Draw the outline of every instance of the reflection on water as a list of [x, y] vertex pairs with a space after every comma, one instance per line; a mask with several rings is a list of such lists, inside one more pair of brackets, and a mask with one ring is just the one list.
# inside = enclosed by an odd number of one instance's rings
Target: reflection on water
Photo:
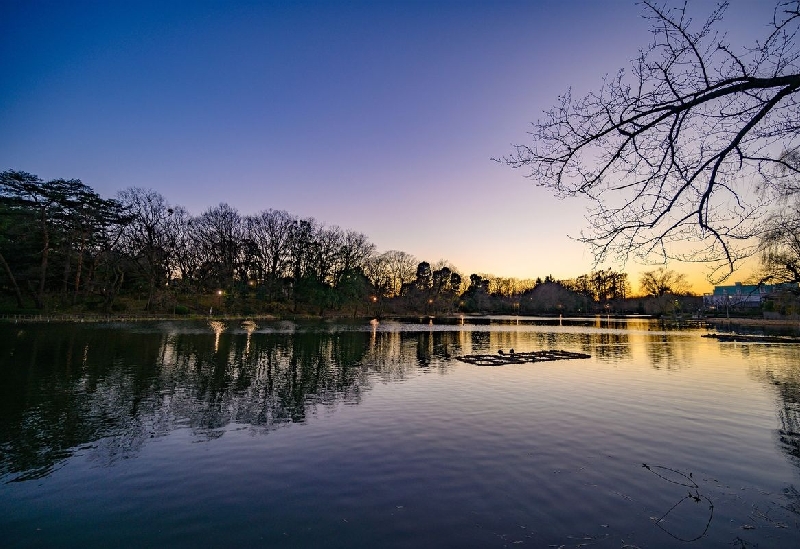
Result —
[[[335, 546], [414, 546], [421, 538], [436, 545], [500, 546], [526, 540], [535, 546], [579, 544], [588, 530], [592, 543], [615, 548], [623, 537], [636, 546], [666, 546], [678, 539], [748, 544], [798, 539], [800, 467], [800, 350], [792, 346], [732, 344], [701, 338], [702, 329], [671, 330], [646, 320], [485, 318], [464, 318], [442, 323], [421, 320], [360, 323], [296, 322], [158, 323], [127, 325], [0, 325], [0, 510], [14, 508], [38, 517], [38, 504], [18, 505], [28, 486], [57, 484], [89, 462], [88, 479], [106, 478], [115, 488], [138, 463], [157, 463], [167, 471], [174, 458], [206, 464], [192, 471], [214, 497], [235, 499], [229, 519], [241, 530], [240, 545], [283, 542], [284, 531], [294, 531], [294, 546], [320, 546], [302, 517], [314, 516]], [[216, 521], [174, 482], [144, 493], [137, 486], [170, 475], [148, 467], [127, 490], [157, 510], [170, 500], [191, 531]], [[454, 357], [514, 348], [518, 352], [558, 349], [589, 354], [593, 359], [483, 369], [462, 363]], [[296, 494], [284, 507], [264, 503], [260, 493], [285, 494]], [[93, 494], [92, 513], [102, 513], [114, 496]], [[193, 538], [165, 539], [153, 534], [148, 544], [191, 545]], [[240, 514], [248, 526], [282, 519], [266, 532], [235, 522]], [[370, 525], [352, 538], [353, 514]], [[341, 518], [319, 501], [351, 511]], [[98, 545], [118, 545], [116, 538], [94, 539]], [[0, 526], [28, 524], [13, 516]], [[217, 457], [202, 463], [202, 451]], [[468, 529], [479, 521], [481, 534]]]
[[220, 335], [228, 328], [224, 321], [214, 320], [209, 321], [209, 325], [215, 335], [214, 349], [216, 353], [219, 349], [219, 345]]
[[[515, 348], [519, 351], [562, 348], [587, 353], [602, 361], [624, 361], [643, 354], [654, 369], [678, 369], [698, 361], [696, 339], [654, 330], [653, 324], [645, 320], [623, 321], [601, 317], [574, 321], [565, 329], [561, 320], [522, 324], [501, 316], [495, 319], [471, 319], [475, 324], [465, 325], [460, 317], [456, 329], [448, 325], [420, 325], [373, 321], [368, 327], [273, 324], [259, 331], [256, 323], [247, 320], [234, 330], [224, 322], [212, 319], [206, 329], [189, 323], [145, 325], [132, 330], [121, 326], [38, 325], [2, 327], [2, 406], [0, 474], [15, 473], [14, 480], [44, 476], [76, 449], [91, 443], [99, 459], [111, 461], [135, 452], [146, 440], [166, 434], [178, 426], [189, 426], [198, 438], [213, 439], [230, 423], [245, 424], [258, 431], [268, 431], [284, 424], [301, 422], [318, 407], [357, 403], [374, 379], [396, 381], [415, 375], [418, 368], [447, 372], [453, 356]], [[774, 384], [781, 397], [782, 437], [791, 448], [787, 451], [798, 457], [798, 412], [800, 373], [793, 362], [780, 369], [765, 370], [760, 376]], [[741, 346], [736, 351], [746, 356], [750, 346]]]
[[102, 446], [92, 448], [101, 460], [112, 461], [136, 451], [147, 440], [167, 433], [178, 426], [188, 425], [199, 438], [211, 439], [221, 434], [221, 428], [233, 422], [268, 430], [283, 424], [302, 422], [314, 408], [342, 401], [357, 402], [366, 382], [360, 362], [370, 346], [369, 334], [360, 332], [259, 334], [253, 340], [253, 330], [245, 330], [245, 335], [226, 333], [225, 323], [214, 321], [209, 335], [203, 331], [179, 332], [169, 330], [137, 333], [112, 328], [82, 329], [76, 326], [32, 326], [3, 334], [3, 348], [7, 350], [2, 370], [2, 408], [0, 473], [18, 473], [18, 480], [46, 475], [75, 449], [102, 439]]
[[[783, 451], [800, 467], [800, 364], [795, 357], [787, 355], [780, 351], [780, 346], [761, 345], [756, 347], [761, 355], [767, 356], [765, 361], [755, 361], [751, 368], [751, 373], [755, 378], [763, 381], [773, 386], [777, 396], [778, 409], [777, 413], [780, 425], [777, 431], [778, 441]], [[728, 353], [737, 354], [745, 358], [750, 358], [754, 345], [735, 345], [728, 348]]]

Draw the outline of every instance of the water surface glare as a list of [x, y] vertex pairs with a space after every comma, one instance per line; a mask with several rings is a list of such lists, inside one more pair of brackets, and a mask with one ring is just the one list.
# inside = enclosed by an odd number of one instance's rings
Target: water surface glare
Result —
[[[506, 317], [464, 318], [442, 324], [423, 322], [173, 322], [122, 324], [0, 324], [0, 538], [4, 547], [548, 547], [800, 547], [800, 345], [724, 343], [703, 337], [705, 329], [665, 329], [655, 321], [595, 318], [567, 320]], [[461, 355], [513, 349], [520, 352], [556, 349], [586, 353], [592, 358], [484, 368], [459, 361]]]

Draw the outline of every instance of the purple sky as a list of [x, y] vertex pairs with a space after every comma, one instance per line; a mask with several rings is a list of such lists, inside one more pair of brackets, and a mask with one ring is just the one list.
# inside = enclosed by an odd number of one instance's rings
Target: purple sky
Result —
[[[517, 172], [489, 160], [511, 152], [510, 143], [525, 142], [528, 125], [570, 87], [578, 96], [597, 86], [605, 74], [627, 66], [649, 39], [649, 26], [633, 1], [202, 2], [198, 1], [121, 2], [41, 2], [5, 0], [0, 7], [0, 169], [20, 169], [47, 178], [78, 178], [108, 198], [130, 185], [151, 188], [195, 214], [224, 201], [246, 214], [272, 208], [366, 233], [381, 251], [399, 249], [431, 262], [447, 258], [466, 275], [476, 272], [523, 278], [542, 276], [573, 277], [592, 269], [592, 257], [582, 245], [571, 240], [584, 225], [582, 202], [557, 200]], [[770, 2], [736, 1], [725, 22], [732, 35], [760, 35], [771, 15]], [[695, 0], [689, 7], [702, 20], [714, 4]], [[642, 266], [628, 264], [635, 285]], [[674, 269], [691, 274], [689, 267], [674, 265]]]

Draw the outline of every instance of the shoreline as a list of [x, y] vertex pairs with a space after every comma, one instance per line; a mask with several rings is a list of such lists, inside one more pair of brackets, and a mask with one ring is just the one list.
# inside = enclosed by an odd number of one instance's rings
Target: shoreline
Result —
[[718, 326], [764, 326], [787, 327], [800, 326], [800, 318], [774, 319], [737, 317], [733, 318], [706, 318], [705, 320], [709, 325]]
[[[47, 323], [51, 322], [74, 323], [131, 322], [164, 321], [196, 321], [219, 320], [237, 321], [256, 320], [278, 321], [283, 320], [370, 320], [377, 317], [373, 315], [360, 315], [354, 318], [350, 315], [319, 316], [315, 315], [293, 314], [284, 315], [264, 314], [248, 315], [244, 314], [196, 315], [148, 314], [82, 314], [78, 313], [50, 314], [15, 314], [5, 313], [0, 315], [0, 323]], [[800, 327], [800, 318], [789, 318], [775, 319], [740, 317], [722, 318], [705, 318], [682, 319], [678, 322], [687, 321], [704, 324], [715, 328], [748, 326], [755, 327]], [[475, 313], [453, 313], [440, 315], [388, 315], [376, 318], [382, 319], [429, 318], [460, 318], [498, 316], [494, 313], [479, 314]], [[549, 319], [559, 317], [546, 315], [499, 315]], [[585, 317], [563, 316], [564, 319]], [[642, 316], [642, 318], [658, 319], [654, 317]], [[612, 315], [613, 318], [627, 318], [627, 316], [621, 317]]]
[[[117, 314], [43, 314], [39, 315], [23, 314], [18, 315], [12, 314], [1, 314], [0, 322], [17, 323], [94, 323], [127, 322], [168, 321], [193, 321], [216, 320], [282, 320], [288, 317], [261, 314], [257, 315], [240, 315], [236, 314], [226, 315], [206, 315], [130, 314], [123, 315]], [[291, 318], [305, 318], [299, 315]]]

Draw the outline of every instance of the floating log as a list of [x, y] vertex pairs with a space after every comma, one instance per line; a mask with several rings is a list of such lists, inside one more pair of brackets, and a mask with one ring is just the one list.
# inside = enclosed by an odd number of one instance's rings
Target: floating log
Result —
[[460, 361], [479, 366], [499, 366], [511, 364], [520, 364], [561, 360], [576, 359], [583, 359], [592, 358], [588, 354], [559, 350], [541, 350], [543, 351], [526, 352], [510, 354], [475, 354], [456, 357]]
[[705, 334], [700, 337], [711, 338], [724, 342], [755, 343], [793, 343], [795, 344], [800, 343], [800, 337], [792, 336], [778, 336], [758, 335], [719, 333], [715, 333], [711, 334]]

